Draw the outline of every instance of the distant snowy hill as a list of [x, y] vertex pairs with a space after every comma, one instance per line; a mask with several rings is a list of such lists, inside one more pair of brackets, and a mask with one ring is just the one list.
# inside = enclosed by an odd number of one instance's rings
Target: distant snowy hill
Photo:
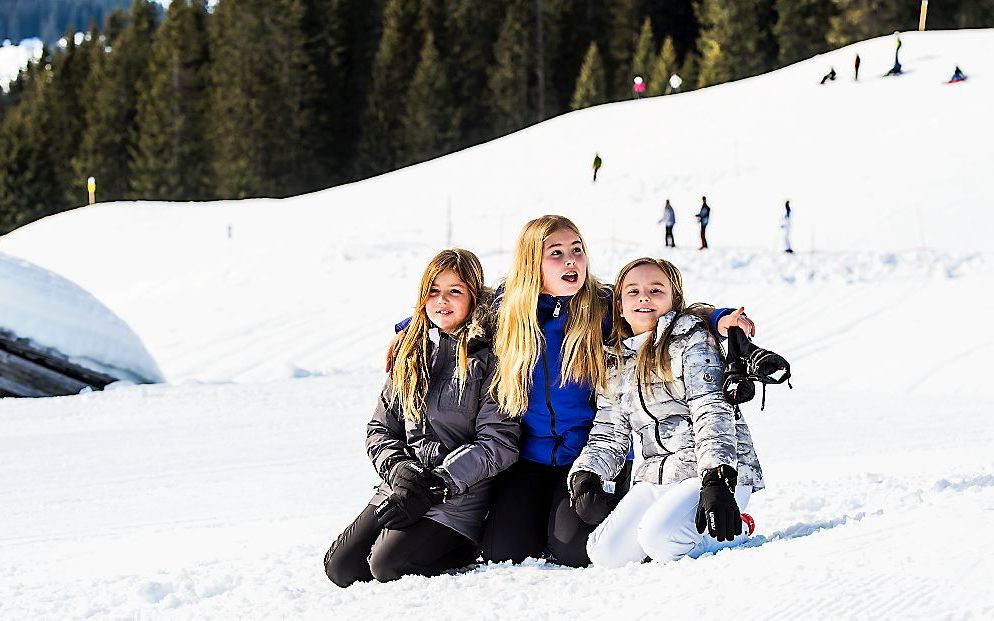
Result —
[[[478, 147], [366, 181], [291, 199], [187, 204], [115, 203], [64, 212], [0, 237], [0, 251], [67, 277], [101, 301], [139, 335], [168, 383], [56, 399], [0, 400], [0, 618], [466, 618], [642, 618], [707, 614], [740, 618], [994, 618], [994, 546], [983, 529], [994, 517], [993, 400], [984, 376], [994, 336], [984, 322], [994, 293], [990, 231], [994, 230], [994, 127], [988, 109], [994, 95], [994, 30], [902, 34], [904, 77], [882, 78], [893, 61], [893, 37], [865, 41], [762, 76], [682, 95], [605, 105], [560, 117]], [[394, 321], [409, 313], [426, 259], [449, 243], [478, 251], [492, 283], [506, 273], [515, 236], [525, 221], [544, 213], [565, 213], [577, 222], [587, 238], [594, 273], [608, 281], [626, 261], [642, 255], [665, 256], [681, 266], [689, 299], [744, 306], [760, 325], [757, 340], [792, 361], [794, 390], [772, 387], [763, 413], [756, 401], [745, 406], [768, 487], [749, 502], [759, 530], [747, 547], [675, 564], [572, 571], [532, 560], [522, 567], [487, 565], [464, 575], [335, 588], [319, 569], [324, 550], [369, 499], [376, 478], [362, 447], [366, 425], [383, 379], [382, 358]], [[708, 252], [698, 252], [695, 214], [702, 194], [713, 207]], [[677, 208], [676, 249], [665, 249], [658, 220], [666, 197]], [[779, 224], [785, 199], [794, 207], [794, 255], [782, 253]], [[946, 85], [955, 64], [970, 76], [963, 84]], [[605, 161], [595, 185], [589, 177], [595, 151]], [[857, 52], [864, 62], [858, 84], [848, 70]], [[818, 86], [830, 66], [839, 80]]]

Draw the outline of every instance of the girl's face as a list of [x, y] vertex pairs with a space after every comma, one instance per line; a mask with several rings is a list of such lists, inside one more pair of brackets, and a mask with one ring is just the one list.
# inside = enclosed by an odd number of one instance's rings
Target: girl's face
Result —
[[672, 285], [666, 275], [657, 265], [643, 264], [629, 271], [625, 276], [618, 294], [622, 317], [628, 322], [634, 335], [655, 329], [658, 318], [673, 309]]
[[556, 296], [571, 296], [578, 292], [584, 284], [587, 270], [587, 260], [583, 246], [578, 234], [566, 227], [552, 232], [543, 243], [543, 255], [541, 267], [542, 292]]
[[425, 308], [429, 320], [441, 330], [447, 333], [452, 333], [459, 329], [467, 320], [470, 312], [471, 298], [467, 285], [454, 270], [449, 269], [442, 272], [434, 279], [430, 288]]

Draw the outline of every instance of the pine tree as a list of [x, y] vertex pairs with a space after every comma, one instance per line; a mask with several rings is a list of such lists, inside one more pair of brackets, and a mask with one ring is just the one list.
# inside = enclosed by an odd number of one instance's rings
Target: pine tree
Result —
[[406, 107], [406, 95], [419, 58], [422, 42], [418, 27], [419, 13], [417, 5], [409, 0], [388, 0], [383, 16], [383, 29], [371, 76], [372, 86], [367, 96], [362, 123], [362, 135], [359, 145], [358, 164], [363, 174], [372, 175], [391, 170], [408, 163], [398, 148], [402, 131], [403, 114]]
[[[955, 16], [955, 23], [958, 28], [990, 28], [994, 27], [994, 4], [988, 0], [961, 0], [960, 5], [956, 11]], [[931, 19], [928, 24], [932, 24]]]
[[54, 181], [57, 174], [45, 128], [49, 123], [48, 112], [42, 104], [48, 82], [51, 78], [51, 65], [43, 58], [22, 75], [22, 96], [20, 105], [10, 110], [0, 125], [0, 234], [4, 234], [24, 224], [61, 210], [59, 189]]
[[87, 105], [87, 118], [80, 151], [74, 163], [76, 179], [97, 178], [98, 198], [101, 202], [120, 200], [130, 196], [130, 179], [134, 154], [137, 150], [138, 130], [137, 124], [138, 92], [139, 85], [145, 83], [156, 25], [157, 7], [148, 0], [133, 0], [128, 25], [112, 43], [110, 52], [101, 54], [93, 70], [93, 87], [91, 98]]
[[829, 50], [827, 38], [831, 18], [834, 12], [833, 0], [776, 0], [777, 21], [774, 27], [774, 33], [778, 41], [779, 55], [778, 61], [780, 65], [788, 65]]
[[685, 57], [677, 73], [680, 77], [682, 82], [679, 88], [680, 92], [687, 92], [698, 88], [700, 85], [699, 73], [700, 69], [700, 57], [695, 53], [688, 53]]
[[531, 63], [533, 56], [533, 41], [529, 27], [532, 19], [531, 4], [528, 0], [510, 0], [494, 50], [495, 63], [491, 68], [489, 80], [493, 110], [494, 128], [497, 134], [501, 135], [518, 130], [538, 120], [535, 109], [535, 87]]
[[448, 49], [440, 49], [447, 74], [451, 76], [450, 82], [458, 107], [459, 126], [456, 137], [458, 148], [478, 143], [493, 137], [492, 128], [488, 123], [480, 121], [489, 115], [487, 70], [493, 63], [493, 52], [500, 24], [501, 6], [495, 2], [479, 2], [475, 0], [450, 0], [446, 16], [445, 29], [447, 33]]
[[699, 44], [701, 55], [701, 65], [698, 80], [698, 86], [707, 86], [756, 75], [773, 68], [777, 54], [772, 28], [774, 22], [772, 0], [705, 0], [701, 6], [701, 17], [702, 29]]
[[406, 97], [406, 112], [404, 120], [404, 147], [409, 158], [413, 161], [420, 161], [444, 154], [452, 150], [456, 142], [455, 130], [460, 122], [453, 108], [451, 89], [432, 34], [428, 33], [425, 39], [419, 62]]
[[135, 198], [161, 200], [204, 200], [212, 197], [207, 138], [208, 70], [210, 60], [207, 42], [207, 0], [172, 0], [152, 48], [150, 69], [146, 81], [140, 88], [137, 123], [140, 130], [131, 181], [132, 192]]
[[571, 103], [571, 109], [576, 110], [607, 102], [607, 97], [605, 73], [603, 63], [596, 42], [591, 42], [579, 74]]
[[917, 27], [918, 3], [901, 3], [888, 0], [834, 0], [836, 14], [830, 19], [830, 29], [827, 37], [831, 47], [840, 47], [858, 41], [891, 33], [897, 30], [905, 30]]
[[653, 61], [647, 88], [648, 96], [656, 96], [666, 94], [670, 91], [669, 80], [673, 73], [676, 73], [677, 65], [677, 58], [673, 40], [667, 36], [662, 45], [658, 54]]
[[610, 3], [611, 19], [609, 46], [610, 69], [607, 76], [610, 86], [609, 91], [619, 99], [631, 98], [632, 79], [631, 70], [639, 29], [638, 0], [615, 0]]
[[[655, 53], [655, 42], [653, 38], [653, 33], [652, 24], [650, 18], [646, 17], [642, 24], [633, 59], [631, 72], [632, 76], [639, 76], [648, 81], [656, 54]], [[649, 83], [646, 88], [651, 88], [653, 84]]]

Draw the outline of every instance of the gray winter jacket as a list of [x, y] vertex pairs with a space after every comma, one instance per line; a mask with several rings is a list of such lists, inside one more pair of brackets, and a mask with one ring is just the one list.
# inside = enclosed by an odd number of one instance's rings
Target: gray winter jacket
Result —
[[388, 379], [367, 429], [366, 449], [375, 469], [383, 480], [369, 504], [378, 505], [392, 491], [385, 481], [391, 467], [398, 459], [413, 457], [429, 469], [435, 469], [446, 481], [452, 496], [446, 502], [433, 506], [425, 516], [459, 532], [475, 542], [479, 537], [481, 526], [487, 512], [493, 477], [511, 465], [518, 458], [519, 421], [502, 417], [489, 392], [496, 365], [496, 358], [491, 351], [488, 337], [480, 335], [469, 340], [466, 383], [460, 399], [455, 340], [433, 328], [432, 340], [436, 343], [429, 378], [426, 412], [417, 422], [403, 416]]
[[644, 460], [635, 473], [634, 480], [659, 484], [674, 483], [702, 475], [705, 470], [721, 465], [729, 465], [738, 471], [738, 485], [750, 485], [755, 492], [764, 487], [762, 471], [755, 452], [748, 426], [743, 418], [736, 419], [732, 407], [725, 401], [721, 392], [723, 374], [720, 350], [704, 321], [692, 315], [680, 315], [673, 331], [669, 347], [674, 382], [653, 382], [650, 392], [645, 390], [635, 381], [637, 351], [650, 336], [660, 338], [677, 313], [671, 312], [659, 319], [657, 329], [625, 340], [622, 359], [618, 359], [615, 348], [609, 348], [609, 373], [607, 390], [597, 394], [597, 411], [588, 442], [571, 469], [571, 474], [584, 469], [597, 474], [605, 481], [612, 480], [622, 468], [628, 450], [630, 434], [634, 431], [640, 438]]

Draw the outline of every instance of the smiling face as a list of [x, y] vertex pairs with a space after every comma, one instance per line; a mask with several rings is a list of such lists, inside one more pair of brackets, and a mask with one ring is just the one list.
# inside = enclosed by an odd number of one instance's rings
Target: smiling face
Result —
[[454, 270], [449, 269], [442, 272], [435, 277], [429, 290], [425, 311], [430, 321], [441, 330], [447, 333], [455, 332], [468, 320], [471, 303], [471, 297], [467, 285]]
[[552, 232], [543, 242], [543, 254], [541, 267], [542, 285], [542, 292], [556, 296], [570, 296], [576, 294], [583, 286], [586, 280], [587, 264], [586, 254], [579, 236], [574, 230], [563, 228]]
[[644, 264], [631, 269], [625, 276], [621, 284], [618, 303], [621, 307], [621, 315], [629, 324], [634, 336], [656, 328], [657, 319], [673, 309], [673, 290], [669, 279], [660, 267], [654, 264]]

